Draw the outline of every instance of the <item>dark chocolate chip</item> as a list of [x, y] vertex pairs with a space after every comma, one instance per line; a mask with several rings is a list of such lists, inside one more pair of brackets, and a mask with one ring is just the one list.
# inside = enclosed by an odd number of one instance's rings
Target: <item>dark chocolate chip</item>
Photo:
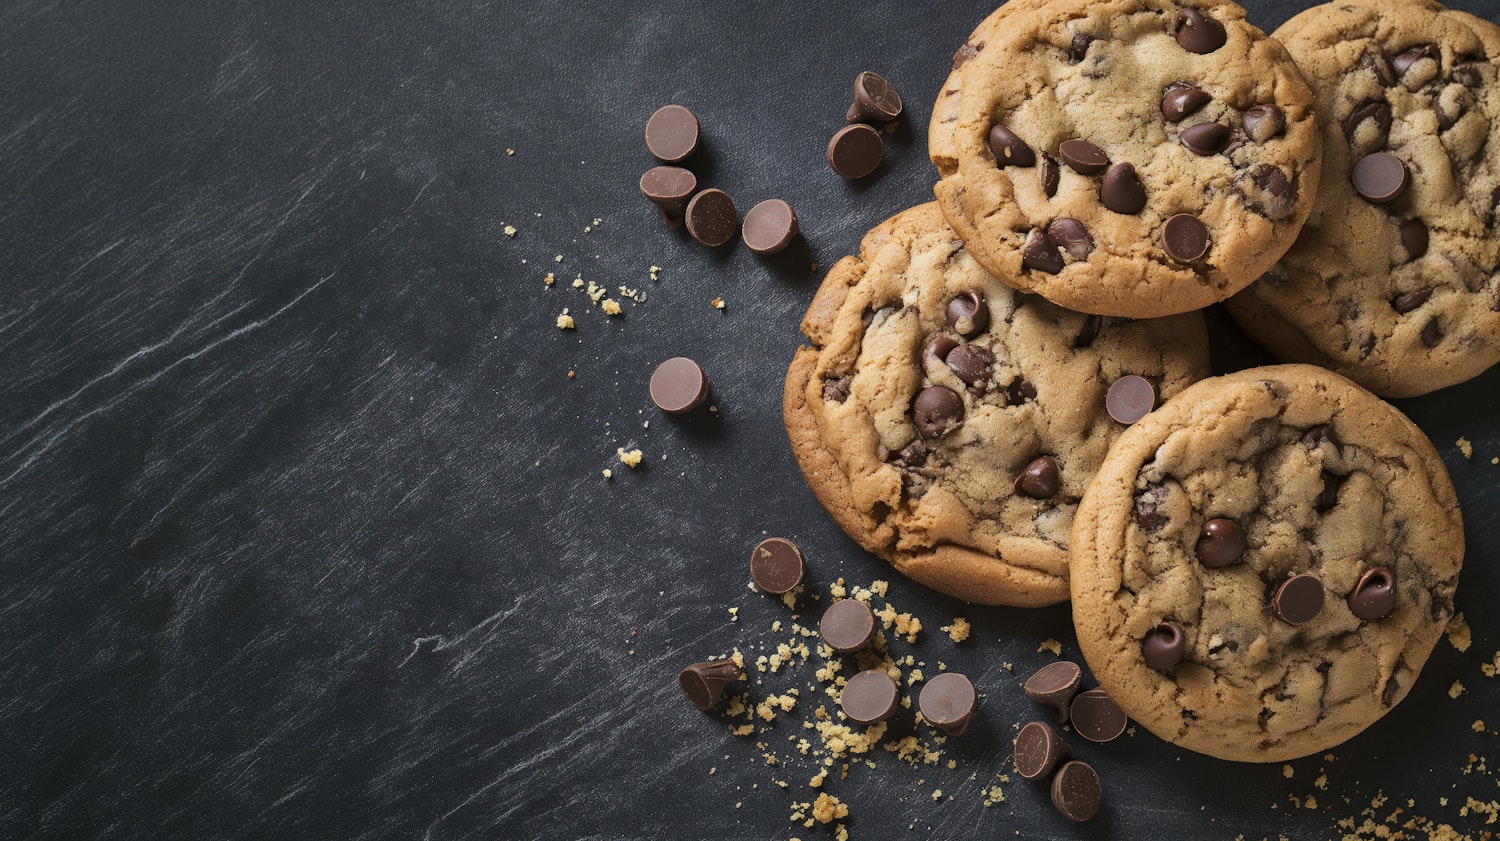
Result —
[[1167, 254], [1175, 260], [1182, 263], [1193, 263], [1201, 259], [1207, 254], [1211, 242], [1208, 230], [1201, 220], [1191, 214], [1182, 213], [1171, 216], [1163, 225], [1161, 236], [1162, 245]]
[[1064, 267], [1063, 257], [1056, 244], [1052, 242], [1041, 228], [1033, 228], [1028, 234], [1022, 250], [1022, 263], [1026, 268], [1051, 274], [1061, 272]]
[[1033, 721], [1022, 727], [1015, 739], [1013, 757], [1016, 770], [1025, 779], [1033, 780], [1045, 778], [1062, 762], [1072, 756], [1071, 750], [1052, 727], [1042, 722]]
[[1260, 164], [1253, 172], [1253, 180], [1259, 188], [1269, 193], [1277, 199], [1284, 201], [1295, 201], [1295, 192], [1285, 173], [1278, 167], [1268, 164]]
[[1355, 165], [1351, 174], [1351, 181], [1357, 192], [1368, 201], [1379, 204], [1392, 201], [1404, 191], [1408, 180], [1408, 172], [1404, 162], [1391, 153], [1377, 152], [1364, 157]]
[[983, 46], [964, 43], [955, 53], [952, 59], [952, 70], [956, 71], [975, 57], [982, 51]]
[[689, 170], [673, 166], [657, 166], [643, 174], [639, 183], [640, 192], [657, 206], [662, 220], [668, 227], [677, 228], [683, 224], [685, 209], [697, 186], [696, 177]]
[[1306, 430], [1300, 439], [1302, 443], [1311, 448], [1315, 448], [1324, 443], [1332, 443], [1336, 448], [1339, 444], [1331, 424], [1320, 424]]
[[1035, 386], [1023, 377], [1019, 376], [1006, 388], [1007, 406], [1017, 406], [1029, 401], [1036, 399], [1037, 393]]
[[1448, 107], [1444, 107], [1443, 96], [1441, 92], [1432, 96], [1431, 105], [1435, 115], [1439, 132], [1445, 131], [1453, 127], [1462, 115], [1464, 104], [1461, 98], [1450, 98]]
[[743, 677], [743, 670], [731, 660], [721, 660], [692, 664], [683, 669], [679, 674], [679, 686], [690, 701], [701, 710], [709, 710], [717, 703], [727, 685]]
[[761, 541], [752, 551], [749, 568], [752, 580], [759, 587], [768, 593], [779, 594], [790, 592], [802, 581], [806, 573], [805, 557], [799, 547], [789, 539], [774, 537]]
[[1314, 509], [1321, 513], [1332, 509], [1337, 503], [1338, 493], [1343, 482], [1342, 478], [1328, 471], [1322, 471], [1323, 488], [1314, 500]]
[[799, 228], [797, 216], [789, 203], [779, 199], [770, 199], [757, 204], [745, 216], [742, 231], [742, 238], [749, 249], [758, 254], [769, 255], [778, 253], [786, 248], [796, 236]]
[[1467, 87], [1482, 87], [1485, 83], [1487, 74], [1492, 72], [1488, 63], [1483, 61], [1462, 61], [1453, 66], [1452, 75], [1455, 80]]
[[988, 384], [993, 374], [993, 358], [989, 352], [977, 346], [965, 344], [955, 348], [945, 356], [945, 361], [948, 367], [967, 385], [981, 394], [987, 390]]
[[870, 71], [864, 71], [857, 75], [854, 84], [854, 99], [846, 115], [848, 123], [864, 122], [881, 123], [890, 122], [900, 116], [903, 106], [899, 93], [880, 75]]
[[645, 140], [650, 154], [667, 163], [677, 163], [688, 157], [697, 147], [699, 140], [699, 123], [695, 115], [684, 106], [671, 104], [659, 108], [648, 120], [645, 131]]
[[1147, 204], [1145, 191], [1132, 164], [1121, 163], [1115, 165], [1108, 170], [1100, 189], [1101, 200], [1105, 207], [1115, 212], [1123, 214], [1136, 214]]
[[1049, 240], [1076, 262], [1086, 260], [1094, 249], [1094, 242], [1086, 227], [1078, 220], [1066, 217], [1060, 217], [1049, 223], [1046, 233]]
[[1081, 736], [1092, 741], [1101, 743], [1110, 741], [1123, 733], [1127, 724], [1127, 716], [1102, 688], [1096, 688], [1078, 694], [1073, 700], [1069, 709], [1069, 719], [1075, 731]]
[[1051, 782], [1050, 794], [1053, 804], [1064, 817], [1077, 822], [1087, 821], [1096, 815], [1102, 804], [1102, 789], [1098, 773], [1087, 763], [1077, 760], [1072, 760], [1063, 765]]
[[1231, 129], [1219, 123], [1208, 122], [1192, 126], [1182, 131], [1179, 136], [1180, 143], [1194, 153], [1203, 156], [1216, 154], [1228, 145], [1231, 135]]
[[1367, 100], [1356, 106], [1344, 123], [1344, 129], [1347, 141], [1353, 143], [1361, 125], [1368, 120], [1372, 120], [1378, 129], [1379, 139], [1373, 146], [1383, 146], [1392, 123], [1392, 112], [1388, 102], [1377, 100]]
[[1434, 316], [1423, 328], [1419, 336], [1421, 341], [1426, 347], [1431, 348], [1436, 347], [1440, 342], [1444, 335], [1439, 319]]
[[1412, 218], [1400, 224], [1400, 238], [1403, 246], [1411, 259], [1417, 259], [1425, 254], [1429, 245], [1429, 231], [1423, 220]]
[[1060, 169], [1055, 160], [1043, 154], [1040, 165], [1040, 176], [1044, 194], [1049, 198], [1055, 197], [1060, 181]]
[[880, 165], [883, 154], [883, 141], [879, 131], [868, 125], [856, 123], [842, 128], [830, 139], [827, 150], [827, 160], [836, 173], [847, 179], [858, 179], [873, 173]]
[[738, 226], [737, 211], [731, 198], [721, 190], [711, 188], [696, 194], [688, 204], [685, 213], [685, 222], [689, 234], [700, 243], [709, 246], [719, 246], [731, 241]]
[[1388, 679], [1382, 693], [1382, 703], [1387, 707], [1391, 707], [1400, 691], [1400, 685], [1396, 677], [1393, 673]]
[[1058, 154], [1062, 161], [1077, 173], [1086, 175], [1097, 173], [1108, 166], [1109, 158], [1099, 147], [1085, 140], [1071, 139], [1062, 142], [1059, 146]]
[[939, 437], [962, 420], [964, 413], [964, 407], [961, 399], [957, 393], [943, 386], [928, 386], [919, 392], [913, 403], [913, 414], [914, 422], [920, 434], [927, 438]]
[[988, 145], [999, 167], [1009, 166], [1030, 167], [1035, 165], [1036, 157], [1032, 148], [1023, 140], [1004, 125], [996, 124], [990, 128], [988, 136]]
[[825, 377], [822, 392], [824, 400], [841, 404], [847, 401], [850, 392], [852, 377], [847, 375], [836, 377]]
[[700, 406], [708, 397], [709, 383], [701, 367], [692, 359], [685, 357], [675, 357], [662, 362], [655, 370], [650, 378], [649, 391], [651, 399], [656, 406], [668, 414], [682, 414]]
[[1207, 568], [1222, 568], [1237, 563], [1242, 557], [1248, 543], [1243, 529], [1236, 521], [1226, 518], [1215, 518], [1204, 522], [1195, 549], [1197, 558]]
[[1156, 392], [1150, 381], [1136, 375], [1126, 375], [1115, 381], [1108, 390], [1106, 396], [1106, 408], [1109, 415], [1118, 422], [1124, 424], [1134, 424], [1155, 408]]
[[960, 736], [966, 731], [971, 721], [977, 700], [977, 694], [972, 683], [965, 675], [951, 671], [941, 673], [929, 679], [920, 691], [918, 705], [923, 718], [930, 724], [944, 731], [951, 736]]
[[893, 679], [883, 669], [868, 669], [858, 673], [849, 679], [840, 696], [840, 704], [845, 714], [856, 723], [868, 725], [886, 720], [893, 715], [898, 705], [899, 691]]
[[1396, 592], [1393, 572], [1385, 567], [1373, 567], [1363, 574], [1347, 598], [1347, 602], [1354, 615], [1363, 620], [1377, 620], [1389, 615], [1394, 608], [1396, 599]]
[[1061, 487], [1059, 468], [1055, 459], [1049, 456], [1041, 456], [1029, 463], [1017, 477], [1014, 483], [1016, 492], [1035, 499], [1048, 499], [1055, 495]]
[[1212, 100], [1211, 95], [1196, 86], [1184, 83], [1174, 83], [1167, 88], [1162, 97], [1161, 108], [1164, 118], [1170, 122], [1177, 122], [1197, 111]]
[[1085, 58], [1090, 45], [1095, 39], [1091, 36], [1080, 32], [1074, 34], [1071, 40], [1069, 51], [1069, 61], [1073, 64], [1078, 64]]
[[1414, 311], [1429, 299], [1433, 291], [1433, 287], [1427, 287], [1402, 294], [1393, 299], [1391, 303], [1394, 309], [1401, 314], [1405, 314]]
[[1186, 638], [1182, 628], [1174, 621], [1167, 620], [1160, 623], [1148, 631], [1142, 643], [1143, 657], [1149, 668], [1164, 672], [1173, 669], [1184, 658], [1186, 651]]
[[1304, 573], [1290, 577], [1277, 588], [1272, 604], [1272, 608], [1278, 617], [1292, 625], [1299, 625], [1310, 621], [1318, 615], [1322, 608], [1325, 597], [1324, 587], [1316, 576]]
[[1079, 688], [1082, 677], [1082, 672], [1079, 666], [1069, 661], [1058, 661], [1045, 666], [1030, 676], [1023, 685], [1024, 692], [1034, 701], [1053, 708], [1055, 720], [1060, 724], [1067, 722], [1071, 703]]
[[1427, 44], [1411, 48], [1399, 54], [1392, 59], [1392, 67], [1398, 79], [1406, 74], [1407, 70], [1419, 61], [1425, 58], [1432, 58], [1437, 61], [1440, 56], [1440, 48], [1435, 44]]
[[1275, 104], [1262, 104], [1251, 107], [1244, 112], [1241, 120], [1242, 128], [1247, 138], [1257, 143], [1264, 143], [1279, 135], [1285, 130], [1286, 122], [1284, 112]]
[[929, 341], [924, 351], [925, 354], [940, 362], [944, 362], [950, 353], [959, 346], [959, 342], [950, 337], [939, 335]]
[[1196, 8], [1188, 7], [1178, 10], [1178, 25], [1175, 35], [1177, 41], [1184, 49], [1196, 54], [1207, 54], [1215, 51], [1226, 43], [1226, 31], [1223, 25], [1216, 20], [1206, 16]]
[[978, 290], [968, 290], [954, 297], [947, 305], [945, 314], [949, 324], [962, 336], [969, 338], [982, 332], [988, 327], [990, 320], [989, 308]]
[[819, 629], [824, 641], [837, 653], [850, 654], [866, 648], [875, 637], [876, 623], [871, 609], [861, 601], [850, 597], [835, 602], [826, 609], [820, 621]]
[[1148, 534], [1158, 532], [1169, 522], [1169, 518], [1161, 509], [1165, 496], [1165, 489], [1159, 485], [1155, 485], [1138, 495], [1135, 501], [1135, 516], [1139, 528]]
[[1073, 347], [1088, 347], [1098, 336], [1102, 328], [1103, 317], [1096, 315], [1087, 315], [1079, 332], [1073, 343]]

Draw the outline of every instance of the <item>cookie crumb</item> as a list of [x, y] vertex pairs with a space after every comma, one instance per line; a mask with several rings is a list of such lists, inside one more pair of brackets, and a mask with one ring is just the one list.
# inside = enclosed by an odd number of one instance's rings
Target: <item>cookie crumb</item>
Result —
[[720, 310], [724, 310], [726, 306], [723, 297], [716, 297], [710, 302], [713, 307]]
[[960, 643], [968, 639], [970, 635], [971, 626], [967, 619], [962, 617], [955, 617], [951, 625], [941, 627], [941, 630], [946, 631], [954, 643]]
[[575, 329], [575, 322], [572, 316], [570, 316], [565, 308], [562, 314], [558, 315], [556, 321], [556, 325], [559, 329], [566, 330]]
[[620, 461], [633, 469], [639, 466], [642, 461], [643, 457], [642, 451], [638, 448], [627, 451], [622, 447], [617, 449], [617, 453]]
[[848, 806], [834, 796], [822, 791], [812, 805], [811, 814], [813, 819], [825, 824], [847, 817], [849, 813]]
[[1480, 667], [1482, 673], [1487, 677], [1495, 678], [1500, 672], [1500, 651], [1496, 651], [1490, 663], [1482, 663]]
[[554, 257], [554, 261], [557, 263], [563, 262], [563, 255], [559, 254]]
[[1062, 647], [1060, 642], [1052, 638], [1048, 638], [1041, 643], [1037, 650], [1039, 652], [1048, 651], [1060, 657], [1062, 653]]
[[727, 609], [732, 622], [737, 621], [738, 617], [739, 607], [731, 607]]
[[1472, 634], [1462, 612], [1458, 612], [1450, 621], [1446, 631], [1449, 642], [1459, 652], [1466, 652], [1472, 643]]
[[1471, 729], [1475, 732], [1479, 732], [1481, 733], [1485, 731], [1485, 726], [1483, 720], [1477, 719], [1471, 724]]
[[545, 276], [544, 281], [545, 285], [552, 287], [555, 283], [555, 276], [551, 271]]
[[612, 479], [613, 475], [612, 471], [609, 469], [605, 469], [601, 471], [603, 476], [606, 480]]
[[613, 299], [607, 298], [602, 301], [601, 307], [607, 315], [617, 316], [622, 314], [622, 308], [620, 304]]
[[513, 225], [507, 225], [503, 227], [503, 231], [507, 237], [514, 238], [518, 231]]
[[1457, 440], [1456, 445], [1465, 459], [1472, 459], [1473, 449], [1471, 442], [1465, 437], [1460, 436]]
[[506, 148], [505, 152], [507, 156], [512, 156], [515, 154], [515, 150], [512, 148]]
[[1289, 764], [1284, 764], [1283, 769], [1283, 774], [1284, 778], [1289, 779], [1293, 778], [1294, 774], [1294, 768]]
[[932, 801], [937, 801], [941, 799], [943, 795], [943, 792], [941, 788], [933, 790], [931, 797]]
[[1459, 680], [1455, 680], [1449, 689], [1448, 692], [1449, 697], [1455, 699], [1464, 694], [1467, 690]]

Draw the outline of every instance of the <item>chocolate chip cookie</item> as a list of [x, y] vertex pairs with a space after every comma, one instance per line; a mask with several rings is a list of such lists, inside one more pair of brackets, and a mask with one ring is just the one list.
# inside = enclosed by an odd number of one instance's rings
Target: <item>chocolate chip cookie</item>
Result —
[[1303, 364], [1249, 369], [1196, 384], [1123, 433], [1077, 509], [1071, 544], [1073, 612], [1080, 648], [1100, 683], [1132, 718], [1165, 740], [1217, 757], [1245, 761], [1282, 761], [1329, 749], [1365, 729], [1405, 697], [1453, 613], [1453, 597], [1465, 548], [1455, 491], [1441, 460], [1423, 433], [1396, 409], [1340, 375]]
[[1382, 396], [1416, 396], [1472, 378], [1500, 360], [1500, 146], [1491, 142], [1500, 108], [1500, 26], [1425, 0], [1343, 0], [1303, 12], [1276, 32], [1303, 69], [1324, 119], [1324, 167], [1317, 201], [1299, 239], [1276, 266], [1228, 304], [1244, 329], [1280, 359], [1315, 363], [1342, 373]]
[[1227, 298], [1263, 274], [1292, 243], [1315, 198], [1322, 142], [1311, 95], [1286, 50], [1245, 21], [1243, 9], [1228, 0], [1207, 0], [1188, 7], [1169, 0], [1026, 0], [1024, 5], [986, 21], [955, 58], [957, 68], [940, 95], [929, 130], [929, 152], [942, 177], [935, 191], [945, 216], [980, 263], [1009, 284], [1078, 311], [1144, 318], [1188, 311]]
[[858, 257], [845, 257], [828, 272], [801, 325], [810, 345], [799, 350], [787, 373], [783, 413], [795, 456], [819, 501], [852, 538], [917, 581], [970, 602], [1041, 606], [1067, 599], [1067, 547], [1074, 509], [1112, 440], [1125, 428], [1106, 411], [1106, 391], [1121, 376], [1142, 375], [1163, 395], [1173, 395], [1209, 372], [1205, 328], [1198, 314], [1143, 322], [1081, 315], [1010, 289], [980, 267], [932, 203], [897, 214], [867, 234]]

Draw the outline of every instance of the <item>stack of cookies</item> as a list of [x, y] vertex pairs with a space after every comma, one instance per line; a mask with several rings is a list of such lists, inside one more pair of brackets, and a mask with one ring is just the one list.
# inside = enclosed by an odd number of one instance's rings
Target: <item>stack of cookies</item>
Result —
[[[1080, 647], [1100, 683], [1140, 724], [1172, 742], [1222, 758], [1276, 762], [1325, 750], [1364, 729], [1404, 697], [1450, 617], [1464, 543], [1455, 492], [1426, 436], [1381, 397], [1417, 395], [1471, 378], [1500, 360], [1500, 147], [1488, 142], [1500, 108], [1500, 26], [1425, 0], [1344, 0], [1304, 11], [1268, 38], [1229, 0], [1012, 0], [981, 23], [955, 56], [928, 130], [938, 201], [893, 215], [829, 272], [802, 322], [807, 341], [788, 370], [783, 412], [795, 455], [818, 498], [849, 536], [917, 581], [971, 602], [1036, 607], [1071, 599]], [[1287, 364], [1211, 378], [1202, 308], [1221, 300], [1248, 333]]]

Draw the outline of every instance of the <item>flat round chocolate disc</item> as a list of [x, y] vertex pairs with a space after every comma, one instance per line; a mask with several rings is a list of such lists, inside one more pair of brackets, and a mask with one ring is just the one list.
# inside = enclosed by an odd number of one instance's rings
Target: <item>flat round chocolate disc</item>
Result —
[[684, 106], [671, 104], [660, 108], [649, 118], [645, 131], [645, 138], [648, 150], [657, 158], [667, 163], [677, 163], [691, 155], [698, 145], [700, 128], [696, 116]]
[[791, 591], [802, 581], [806, 569], [805, 558], [799, 547], [787, 538], [773, 537], [760, 542], [752, 551], [749, 568], [752, 579], [761, 589], [773, 594], [781, 594]]
[[894, 680], [882, 669], [869, 669], [852, 676], [841, 692], [840, 703], [846, 715], [852, 720], [861, 724], [872, 724], [886, 719], [893, 715], [898, 704], [899, 692]]
[[672, 414], [681, 414], [692, 410], [706, 401], [709, 389], [708, 381], [700, 366], [688, 357], [674, 357], [663, 362], [656, 368], [650, 380], [649, 390], [652, 401], [663, 411]]

